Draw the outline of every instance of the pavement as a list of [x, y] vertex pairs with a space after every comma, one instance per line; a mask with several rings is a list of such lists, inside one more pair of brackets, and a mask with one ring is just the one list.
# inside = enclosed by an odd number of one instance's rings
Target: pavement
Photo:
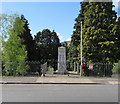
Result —
[[0, 82], [2, 84], [120, 84], [120, 80], [118, 80], [118, 77], [88, 77], [80, 76], [79, 74], [75, 73], [70, 73], [65, 75], [55, 74], [47, 74], [43, 77], [44, 76], [39, 77], [41, 76], [34, 76], [21, 77], [19, 76], [20, 77], [17, 76], [15, 77], [9, 76], [10, 77], [2, 76], [2, 80]]

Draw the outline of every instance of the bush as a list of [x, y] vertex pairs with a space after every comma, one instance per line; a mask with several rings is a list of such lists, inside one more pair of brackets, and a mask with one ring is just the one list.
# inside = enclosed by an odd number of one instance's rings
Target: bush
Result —
[[118, 72], [120, 75], [120, 59], [118, 63], [114, 63], [114, 65], [112, 71], [112, 72], [117, 74]]
[[51, 66], [49, 66], [49, 71], [52, 72], [54, 71], [54, 68]]

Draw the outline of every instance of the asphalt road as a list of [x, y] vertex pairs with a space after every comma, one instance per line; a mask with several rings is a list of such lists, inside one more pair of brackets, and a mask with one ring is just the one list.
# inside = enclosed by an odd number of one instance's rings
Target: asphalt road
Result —
[[118, 85], [44, 85], [42, 84], [36, 85], [24, 84], [26, 85], [18, 84], [18, 85], [16, 84], [10, 85], [4, 84], [6, 85], [2, 85], [2, 101], [5, 102], [118, 102]]

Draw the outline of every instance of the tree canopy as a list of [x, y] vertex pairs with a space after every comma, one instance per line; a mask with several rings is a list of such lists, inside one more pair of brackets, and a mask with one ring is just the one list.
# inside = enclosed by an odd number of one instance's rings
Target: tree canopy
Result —
[[56, 32], [54, 30], [52, 31], [48, 30], [50, 29], [45, 29], [41, 32], [39, 32], [36, 34], [34, 39], [35, 41], [36, 51], [35, 49], [36, 54], [35, 57], [36, 55], [36, 60], [39, 61], [43, 60], [42, 61], [43, 63], [47, 61], [49, 65], [53, 67], [55, 71], [57, 69], [57, 65], [58, 53], [58, 47], [60, 46], [60, 42]]
[[[69, 53], [72, 55], [72, 59], [75, 59], [80, 61], [80, 44], [81, 26], [80, 22], [82, 21], [83, 25], [82, 25], [83, 43], [82, 42], [83, 48], [83, 56], [90, 62], [113, 62], [111, 63], [118, 61], [120, 58], [118, 54], [120, 52], [118, 44], [119, 44], [118, 39], [118, 38], [120, 35], [119, 33], [116, 33], [120, 30], [118, 28], [119, 26], [117, 21], [116, 23], [117, 15], [117, 14], [113, 9], [114, 6], [112, 2], [83, 2], [85, 1], [81, 2], [81, 8], [80, 13], [76, 19], [75, 20], [76, 22], [74, 26], [75, 30], [73, 33], [72, 38], [71, 45]], [[76, 53], [76, 56], [73, 54]]]
[[58, 56], [58, 47], [60, 46], [60, 42], [56, 32], [53, 30], [52, 33], [49, 29], [45, 29], [41, 32], [38, 32], [35, 36], [34, 41], [35, 39], [36, 49], [37, 55], [39, 59], [37, 60], [46, 59], [52, 59], [56, 60]]
[[34, 53], [35, 47], [34, 46], [34, 42], [31, 32], [30, 34], [31, 29], [30, 31], [29, 26], [28, 20], [23, 16], [25, 15], [21, 15], [21, 19], [24, 23], [23, 29], [24, 27], [24, 32], [20, 35], [19, 35], [21, 39], [25, 40], [21, 43], [26, 46], [27, 54], [27, 61], [34, 61], [35, 60]]
[[[24, 27], [23, 29], [24, 23], [20, 18], [21, 17], [17, 16], [14, 18], [10, 19], [12, 23], [13, 24], [9, 24], [10, 28], [11, 27], [7, 32], [9, 36], [8, 40], [6, 41], [4, 41], [3, 54], [3, 60], [5, 67], [3, 71], [5, 75], [25, 75], [27, 71], [28, 67], [25, 63], [25, 61], [27, 57], [27, 53], [25, 45], [22, 45], [23, 40], [18, 36], [21, 35], [24, 31]], [[12, 17], [14, 17], [14, 15], [9, 16]]]

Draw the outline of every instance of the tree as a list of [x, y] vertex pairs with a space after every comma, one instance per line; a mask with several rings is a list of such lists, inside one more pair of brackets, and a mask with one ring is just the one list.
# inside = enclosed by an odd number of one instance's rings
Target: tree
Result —
[[51, 34], [50, 30], [46, 29], [46, 30], [41, 31], [43, 32], [38, 32], [34, 39], [37, 47], [36, 50], [38, 53], [39, 54], [35, 54], [39, 57], [38, 58], [37, 60], [41, 60], [50, 59], [50, 54], [51, 56], [49, 48], [50, 47], [51, 39], [50, 41]]
[[24, 29], [24, 32], [23, 33], [19, 35], [21, 39], [25, 40], [21, 43], [26, 46], [27, 54], [27, 61], [34, 61], [35, 60], [34, 56], [34, 52], [35, 48], [34, 47], [34, 43], [33, 38], [30, 32], [31, 30], [30, 31], [28, 24], [29, 26], [28, 20], [25, 20], [27, 19], [23, 16], [25, 15], [21, 15], [21, 19], [24, 23], [24, 27], [23, 25]]
[[75, 22], [74, 27], [75, 31], [74, 29], [71, 39], [71, 42], [68, 54], [70, 54], [68, 56], [70, 61], [71, 60], [78, 61], [80, 59], [79, 52], [80, 48], [79, 50], [78, 46], [80, 43], [80, 39], [81, 29], [80, 31], [81, 27], [81, 24], [80, 24], [82, 20], [84, 24], [84, 12], [86, 11], [85, 8], [87, 4], [88, 6], [88, 2], [86, 1], [84, 2], [79, 3], [81, 4], [81, 8], [80, 13], [76, 19], [75, 20], [76, 24]]
[[27, 51], [25, 49], [25, 45], [20, 44], [24, 41], [17, 35], [21, 35], [22, 34], [24, 30], [23, 25], [24, 27], [24, 22], [22, 21], [21, 20], [19, 16], [17, 15], [11, 15], [10, 17], [13, 19], [9, 19], [9, 22], [12, 23], [7, 26], [11, 27], [6, 31], [9, 36], [9, 37], [6, 42], [4, 42], [5, 44], [3, 50], [3, 60], [5, 64], [5, 67], [3, 71], [5, 75], [25, 75], [28, 68], [28, 67], [25, 63], [25, 61], [27, 57]]
[[89, 2], [89, 6], [88, 4], [85, 8], [86, 10], [84, 14], [84, 18], [83, 33], [83, 53], [86, 58], [87, 56], [87, 59], [92, 61], [93, 62], [114, 62], [116, 61], [115, 56], [116, 58], [116, 54], [114, 53], [116, 49], [115, 44], [116, 40], [115, 38], [116, 36], [117, 35], [112, 33], [112, 30], [114, 27], [117, 16], [116, 17], [116, 12], [112, 9], [113, 7], [112, 2]]
[[[40, 60], [38, 61], [43, 60], [53, 60], [55, 63], [57, 61], [58, 55], [58, 48], [60, 45], [59, 39], [55, 31], [53, 29], [52, 33], [49, 29], [45, 29], [41, 32], [38, 32], [34, 39], [35, 40], [36, 48], [36, 55], [39, 57], [35, 60]], [[56, 69], [56, 66], [53, 67]], [[52, 63], [51, 64], [52, 66]]]
[[58, 56], [57, 54], [59, 54], [57, 52], [58, 48], [60, 45], [59, 39], [56, 33], [57, 32], [52, 31], [52, 33], [49, 29], [45, 29], [41, 32], [38, 32], [36, 36], [35, 35], [35, 39], [34, 39], [36, 44], [39, 48], [41, 52], [40, 51], [41, 54], [39, 60], [44, 59], [55, 59], [56, 60]]
[[9, 38], [9, 32], [8, 32], [10, 28], [11, 30], [12, 26], [13, 22], [17, 15], [18, 17], [18, 14], [15, 14], [11, 16], [12, 15], [4, 14], [0, 14], [0, 36], [1, 42], [4, 42], [6, 38]]
[[120, 41], [120, 17], [118, 17], [115, 24], [114, 25], [111, 31], [111, 33], [115, 35], [114, 39], [115, 37], [115, 46], [114, 46], [116, 50], [115, 51], [115, 55], [116, 53], [115, 58], [117, 63], [118, 62], [120, 58], [120, 47], [119, 49]]
[[[118, 52], [118, 47], [116, 41], [117, 43], [118, 37], [116, 40], [117, 32], [118, 30], [114, 27], [118, 28], [118, 25], [115, 26], [117, 17], [116, 12], [111, 8], [115, 7], [112, 5], [112, 2], [93, 2], [93, 0], [88, 0], [88, 2], [85, 1], [81, 2], [81, 8], [80, 13], [76, 19], [75, 22], [76, 20], [75, 27], [74, 25], [75, 30], [73, 33], [71, 42], [71, 46], [69, 50], [70, 57], [72, 55], [74, 55], [72, 59], [76, 59], [80, 61], [80, 32], [81, 26], [80, 22], [82, 21], [83, 26], [82, 30], [83, 34], [83, 56], [87, 58], [87, 60], [91, 61], [92, 62], [114, 62], [118, 60], [118, 55], [112, 52]], [[116, 30], [116, 34], [115, 32]], [[75, 53], [77, 54], [74, 54]]]
[[[85, 57], [86, 61], [91, 63], [92, 62], [102, 62], [106, 63], [109, 62], [113, 63], [118, 61], [120, 58], [119, 53], [120, 55], [119, 43], [120, 45], [119, 36], [120, 38], [119, 32], [120, 28], [118, 24], [119, 24], [119, 18], [117, 22], [116, 21], [117, 17], [116, 13], [113, 9], [114, 6], [113, 5], [111, 0], [108, 2], [102, 2], [102, 0], [99, 1], [101, 2], [96, 2], [93, 0], [88, 0], [88, 2], [85, 1], [81, 2], [81, 8], [80, 13], [76, 19], [76, 22], [74, 26], [75, 30], [73, 33], [72, 37], [71, 46], [69, 50], [69, 55], [70, 59], [76, 61], [80, 62], [80, 44], [81, 26], [80, 22], [82, 21], [82, 30], [83, 40], [82, 44], [83, 48], [83, 56]], [[74, 54], [75, 53], [77, 54]]]
[[[17, 14], [10, 15], [6, 14], [0, 14], [0, 37], [1, 49], [3, 49], [4, 47], [4, 42], [8, 39], [10, 35], [9, 30], [14, 27], [13, 26], [14, 19], [19, 15]], [[1, 50], [1, 51], [2, 51], [3, 50]]]
[[75, 20], [76, 24], [75, 22], [74, 27], [75, 31], [74, 29], [73, 33], [71, 37], [71, 41], [70, 46], [68, 50], [68, 59], [70, 63], [70, 70], [74, 69], [73, 68], [72, 65], [73, 67], [73, 62], [80, 62], [80, 53], [79, 55], [80, 51], [80, 47], [77, 47], [80, 45], [80, 41], [81, 29], [81, 21], [82, 21], [84, 25], [84, 12], [86, 11], [85, 7], [90, 3], [86, 1], [88, 0], [85, 1], [85, 0], [84, 1], [80, 3], [81, 7], [80, 13], [76, 19]]

